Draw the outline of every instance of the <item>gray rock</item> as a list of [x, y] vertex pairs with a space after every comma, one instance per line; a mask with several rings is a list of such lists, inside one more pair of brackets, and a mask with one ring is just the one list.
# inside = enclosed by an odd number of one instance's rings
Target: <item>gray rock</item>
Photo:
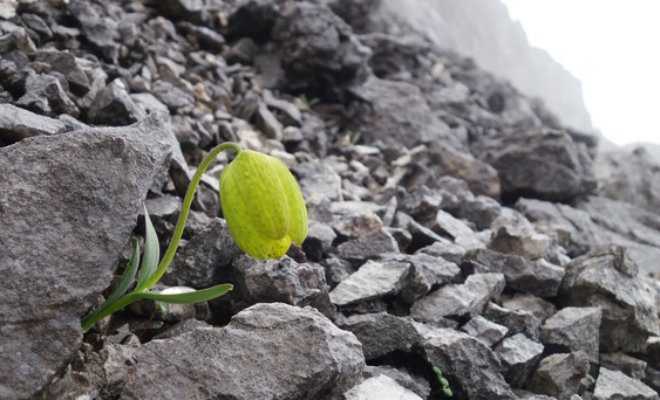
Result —
[[504, 288], [504, 276], [500, 274], [475, 274], [468, 277], [463, 285], [445, 285], [438, 290], [420, 299], [413, 304], [410, 315], [417, 320], [428, 322], [436, 321], [443, 317], [452, 316], [476, 315], [481, 314], [489, 300], [498, 299]]
[[461, 237], [469, 237], [474, 235], [474, 231], [464, 223], [443, 210], [438, 210], [434, 220], [427, 225], [438, 234], [445, 235], [455, 240]]
[[540, 359], [544, 349], [544, 346], [527, 338], [524, 334], [519, 333], [506, 339], [496, 346], [494, 350], [502, 363], [502, 365], [505, 369], [504, 375], [507, 381], [514, 387], [521, 388], [535, 369], [537, 364]]
[[158, 79], [153, 85], [151, 93], [159, 100], [169, 108], [172, 113], [185, 114], [193, 109], [195, 100], [192, 94], [179, 88], [171, 83], [161, 79]]
[[247, 256], [243, 256], [234, 262], [232, 281], [235, 285], [235, 292], [231, 298], [235, 301], [239, 301], [239, 307], [243, 307], [260, 302], [281, 302], [301, 307], [312, 306], [329, 318], [334, 318], [335, 309], [330, 300], [325, 275], [325, 270], [319, 264], [299, 263], [288, 257], [277, 260], [271, 259], [264, 261]]
[[602, 308], [602, 321], [600, 327], [600, 348], [609, 351], [638, 351], [643, 348], [649, 335], [658, 335], [658, 318], [653, 299], [643, 280], [638, 277], [637, 265], [628, 256], [625, 248], [613, 246], [594, 250], [585, 256], [577, 258], [567, 265], [565, 277], [560, 294], [563, 302], [567, 305], [582, 307], [589, 306]]
[[612, 371], [606, 368], [600, 368], [598, 379], [596, 383], [596, 388], [594, 392], [594, 400], [614, 400], [618, 399], [651, 400], [656, 400], [660, 398], [657, 392], [647, 386], [638, 380], [631, 378], [619, 371]]
[[[138, 212], [148, 189], [162, 172], [167, 170], [171, 153], [172, 134], [156, 115], [139, 124], [129, 128], [80, 131], [49, 137], [28, 138], [10, 147], [0, 148], [0, 169], [6, 172], [0, 177], [0, 207], [3, 211], [0, 227], [1, 258], [0, 267], [1, 284], [0, 318], [3, 322], [3, 333], [0, 337], [0, 382], [11, 382], [11, 387], [0, 383], [0, 397], [7, 399], [27, 398], [38, 391], [66, 365], [79, 346], [82, 336], [80, 321], [111, 281], [114, 269], [134, 227]], [[25, 296], [24, 293], [41, 293], [41, 296]]]
[[375, 377], [381, 375], [385, 375], [395, 380], [398, 384], [415, 393], [422, 398], [427, 398], [431, 391], [429, 383], [427, 380], [420, 376], [412, 375], [402, 370], [385, 365], [381, 366], [367, 366], [364, 371], [363, 376], [365, 378]]
[[482, 230], [490, 228], [492, 223], [499, 217], [502, 207], [497, 201], [490, 197], [480, 195], [471, 201], [467, 201], [461, 205], [457, 216], [475, 224], [477, 230]]
[[376, 258], [380, 255], [399, 251], [398, 245], [395, 239], [385, 230], [382, 229], [371, 235], [365, 236], [340, 244], [337, 248], [337, 255], [342, 258], [358, 263], [358, 264], [367, 260]]
[[432, 244], [423, 248], [419, 249], [417, 253], [422, 254], [427, 254], [432, 256], [441, 257], [448, 261], [453, 263], [460, 264], [462, 259], [466, 252], [466, 250], [460, 246], [451, 243], [438, 241]]
[[449, 262], [439, 257], [435, 257], [424, 254], [413, 255], [395, 254], [389, 254], [381, 256], [381, 260], [409, 262], [411, 267], [402, 285], [400, 297], [406, 303], [411, 304], [428, 293], [434, 287], [448, 283], [458, 282], [460, 278], [461, 272], [459, 267], [455, 263]]
[[599, 358], [600, 366], [609, 370], [622, 372], [634, 379], [643, 380], [646, 376], [647, 363], [639, 359], [627, 355], [623, 353], [602, 353]]
[[197, 289], [202, 289], [215, 285], [228, 282], [231, 274], [231, 265], [234, 260], [239, 257], [242, 253], [231, 237], [225, 221], [219, 218], [214, 218], [209, 225], [192, 237], [185, 247], [179, 250], [173, 259], [162, 280], [164, 284], [171, 286], [188, 286]]
[[359, 86], [351, 88], [352, 94], [367, 104], [355, 114], [357, 119], [354, 123], [356, 127], [362, 134], [362, 139], [367, 144], [381, 142], [386, 144], [401, 145], [411, 148], [422, 143], [437, 141], [458, 142], [452, 136], [450, 128], [431, 113], [420, 89], [415, 86], [405, 82], [384, 80], [371, 76]]
[[153, 339], [166, 339], [176, 337], [201, 327], [210, 328], [211, 326], [205, 322], [195, 319], [187, 319], [177, 323], [159, 334], [155, 335]]
[[490, 272], [495, 273], [503, 273], [507, 282], [507, 287], [526, 292], [542, 297], [555, 297], [560, 287], [565, 273], [563, 268], [547, 263], [542, 262], [530, 261], [518, 256], [507, 255], [487, 249], [470, 249], [464, 257], [461, 267], [464, 271], [480, 273]]
[[526, 311], [517, 311], [511, 310], [501, 307], [494, 303], [490, 302], [486, 307], [484, 311], [483, 316], [489, 320], [503, 326], [507, 327], [511, 335], [521, 332], [533, 340], [538, 341], [540, 337], [540, 331], [541, 321], [531, 313]]
[[360, 340], [365, 357], [367, 361], [375, 359], [386, 355], [394, 351], [410, 352], [413, 346], [419, 343], [421, 337], [410, 319], [398, 317], [397, 317], [384, 312], [380, 313], [360, 314], [353, 315], [345, 319], [338, 321], [338, 326], [343, 329], [352, 332]]
[[527, 294], [517, 293], [511, 298], [502, 298], [502, 306], [507, 309], [517, 311], [527, 311], [533, 315], [542, 322], [557, 312], [556, 307], [551, 303], [538, 297]]
[[567, 353], [553, 354], [541, 360], [537, 369], [532, 376], [527, 384], [526, 389], [532, 392], [556, 397], [560, 400], [568, 400], [573, 394], [577, 394], [580, 385], [580, 381], [587, 376], [589, 369], [589, 365], [588, 356], [583, 352], [565, 354]]
[[548, 235], [535, 232], [531, 230], [522, 228], [518, 228], [510, 226], [505, 226], [498, 229], [487, 245], [489, 249], [506, 254], [519, 256], [529, 260], [534, 260], [544, 256], [548, 251], [552, 243], [551, 239]]
[[122, 395], [122, 399], [157, 398], [226, 398], [251, 400], [259, 398], [286, 398], [325, 399], [344, 392], [357, 382], [365, 365], [360, 344], [353, 334], [341, 330], [314, 309], [277, 304], [258, 304], [235, 315], [225, 328], [200, 328], [172, 339], [156, 340], [145, 345], [134, 354]]
[[553, 201], [568, 201], [580, 194], [588, 194], [595, 189], [596, 183], [589, 156], [566, 133], [559, 131], [524, 131], [517, 134], [485, 140], [472, 147], [472, 151], [483, 161], [493, 166], [499, 173], [502, 189], [502, 198], [507, 199], [515, 199], [524, 196]]
[[361, 237], [370, 235], [376, 233], [383, 228], [383, 223], [379, 216], [375, 213], [371, 211], [364, 211], [366, 204], [360, 208], [363, 210], [355, 213], [335, 215], [332, 224], [333, 229], [341, 235], [351, 238]]
[[[536, 394], [520, 389], [514, 389], [514, 393], [518, 396], [519, 400], [557, 400], [557, 398], [555, 397], [543, 395]], [[582, 400], [581, 396], [575, 395], [575, 399], [573, 396], [570, 400]]]
[[341, 178], [328, 162], [316, 162], [314, 163], [302, 163], [291, 168], [292, 172], [298, 177], [299, 182], [303, 196], [307, 199], [311, 197], [316, 193], [324, 195], [329, 199], [333, 201], [338, 200], [341, 188]]
[[[277, 44], [282, 46], [281, 57], [281, 66], [285, 72], [288, 85], [303, 91], [320, 93], [322, 97], [337, 95], [336, 85], [352, 81], [363, 67], [370, 54], [369, 49], [360, 43], [353, 34], [349, 25], [331, 11], [327, 6], [305, 2], [297, 2], [286, 8], [273, 27], [272, 36]], [[332, 88], [328, 81], [333, 82]]]
[[385, 375], [381, 375], [367, 379], [344, 394], [343, 399], [346, 400], [423, 400], [420, 396], [398, 384], [395, 380]]
[[460, 388], [470, 400], [513, 400], [517, 399], [504, 379], [501, 365], [496, 355], [482, 342], [464, 333], [450, 329], [435, 329], [427, 328], [422, 330], [423, 340], [421, 346], [424, 356], [430, 364], [439, 366], [451, 384], [452, 390], [456, 392]]
[[398, 293], [405, 277], [408, 273], [410, 267], [410, 263], [392, 261], [383, 263], [370, 260], [359, 268], [358, 271], [349, 276], [337, 285], [330, 293], [330, 298], [333, 303], [338, 306], [343, 306], [355, 303], [371, 300]]
[[84, 1], [75, 0], [67, 4], [67, 10], [80, 24], [82, 28], [82, 33], [87, 41], [97, 48], [105, 59], [116, 65], [118, 61], [118, 44], [114, 41], [119, 38], [118, 23], [109, 17], [103, 17], [93, 5]]
[[309, 260], [316, 261], [321, 261], [328, 252], [332, 248], [332, 244], [337, 235], [335, 233], [332, 228], [324, 224], [312, 220], [309, 224], [308, 234], [303, 244], [303, 250]]
[[91, 105], [88, 115], [91, 123], [102, 125], [119, 126], [128, 125], [142, 119], [147, 114], [135, 104], [129, 95], [124, 85], [120, 79], [116, 79], [109, 84], [105, 89], [98, 93]]
[[508, 328], [490, 321], [479, 315], [471, 319], [466, 324], [461, 327], [461, 330], [467, 333], [471, 336], [483, 342], [490, 347], [491, 347], [500, 342], [508, 332]]
[[260, 101], [258, 106], [254, 115], [254, 121], [257, 128], [268, 138], [274, 139], [280, 141], [283, 139], [282, 127], [280, 123], [274, 115], [268, 108], [266, 104]]
[[74, 55], [67, 51], [57, 51], [51, 49], [47, 50], [41, 50], [37, 53], [36, 58], [37, 61], [44, 62], [50, 65], [55, 70], [64, 75], [72, 92], [79, 96], [84, 96], [90, 89], [90, 83], [88, 78], [84, 71], [77, 65]]
[[591, 363], [597, 364], [599, 360], [598, 356], [599, 348], [599, 330], [601, 322], [602, 314], [601, 310], [596, 307], [587, 307], [583, 308], [573, 307], [567, 307], [560, 310], [554, 315], [546, 320], [544, 324], [541, 328], [541, 342], [549, 348], [559, 352], [574, 352], [582, 350], [587, 354]]
[[[412, 240], [406, 249], [407, 252], [426, 247], [430, 247], [437, 242], [442, 249], [447, 245], [453, 256], [460, 253], [462, 255], [465, 251], [463, 247], [454, 243], [450, 240], [439, 235], [432, 230], [424, 226], [420, 223], [416, 221], [410, 216], [397, 210], [393, 221], [393, 225], [407, 230], [412, 236]], [[458, 262], [458, 261], [451, 260], [451, 261]]]
[[66, 127], [61, 121], [51, 118], [33, 113], [24, 109], [16, 107], [10, 104], [0, 104], [0, 137], [3, 141], [12, 142], [21, 140], [28, 137], [47, 135], [54, 135], [65, 131]]
[[27, 78], [25, 85], [25, 94], [16, 101], [16, 105], [26, 108], [44, 115], [55, 116], [61, 113], [65, 113], [74, 117], [78, 116], [80, 112], [77, 106], [71, 99], [67, 93], [67, 89], [62, 86], [62, 82], [55, 76], [44, 74], [37, 74], [32, 71]]

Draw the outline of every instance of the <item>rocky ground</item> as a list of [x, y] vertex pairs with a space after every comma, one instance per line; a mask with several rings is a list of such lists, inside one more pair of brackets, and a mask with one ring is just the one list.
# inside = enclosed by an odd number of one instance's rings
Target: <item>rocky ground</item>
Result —
[[[445, 397], [432, 367], [439, 366], [457, 400], [582, 400], [657, 399], [660, 388], [660, 335], [658, 330], [660, 233], [658, 167], [643, 150], [598, 157], [593, 135], [568, 130], [539, 103], [522, 96], [514, 87], [482, 70], [470, 60], [438, 48], [379, 7], [378, 0], [322, 0], [4, 1], [0, 6], [0, 399], [440, 399]], [[310, 212], [308, 240], [281, 260], [259, 261], [242, 254], [230, 238], [220, 211], [217, 178], [232, 155], [220, 155], [202, 180], [184, 236], [185, 242], [162, 283], [200, 288], [230, 281], [236, 287], [229, 295], [196, 306], [169, 306], [165, 315], [148, 302], [135, 304], [83, 335], [79, 321], [116, 283], [130, 254], [130, 234], [142, 235], [141, 203], [145, 201], [165, 248], [191, 176], [206, 151], [227, 140], [276, 156], [289, 166], [299, 181]]]

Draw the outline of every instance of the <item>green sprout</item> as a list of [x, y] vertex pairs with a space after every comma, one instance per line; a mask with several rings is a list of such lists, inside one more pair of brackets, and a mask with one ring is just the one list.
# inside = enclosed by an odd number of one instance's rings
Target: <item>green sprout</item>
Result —
[[303, 93], [298, 97], [302, 103], [306, 105], [307, 107], [311, 109], [312, 108], [316, 105], [320, 104], [321, 100], [320, 99], [316, 97], [311, 99], [308, 99], [306, 95]]
[[[220, 191], [223, 212], [231, 235], [240, 248], [248, 254], [258, 259], [281, 258], [293, 242], [301, 246], [307, 234], [308, 218], [304, 201], [294, 177], [282, 162], [271, 156], [248, 150], [242, 150], [238, 144], [227, 142], [216, 147], [204, 158], [194, 175], [185, 195], [181, 212], [168, 248], [159, 263], [160, 245], [155, 231], [145, 206], [145, 245], [140, 269], [140, 249], [136, 237], [131, 239], [133, 251], [125, 271], [117, 287], [105, 301], [81, 320], [82, 329], [86, 332], [103, 318], [141, 299], [148, 299], [163, 303], [186, 304], [203, 302], [224, 295], [234, 287], [230, 284], [223, 284], [200, 290], [184, 287], [174, 287], [159, 291], [151, 289], [163, 275], [173, 259], [180, 242], [196, 189], [204, 172], [219, 153], [228, 149], [236, 150], [237, 156], [224, 170], [220, 179]], [[139, 269], [140, 273], [135, 288], [127, 294], [135, 279]]]
[[433, 369], [437, 377], [439, 383], [441, 384], [443, 392], [444, 392], [445, 396], [449, 397], [453, 397], [453, 393], [449, 387], [449, 383], [446, 378], [442, 376], [442, 370], [437, 366], [433, 366]]

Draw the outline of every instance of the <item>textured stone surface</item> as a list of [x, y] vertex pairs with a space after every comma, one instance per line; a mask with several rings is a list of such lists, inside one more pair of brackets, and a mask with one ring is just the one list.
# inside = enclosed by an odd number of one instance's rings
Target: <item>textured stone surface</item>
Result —
[[27, 110], [8, 104], [0, 104], [0, 139], [7, 141], [17, 141], [28, 137], [44, 135], [53, 135], [65, 131], [66, 127], [62, 122], [52, 118], [33, 113]]
[[465, 283], [460, 285], [445, 285], [438, 290], [415, 302], [411, 308], [411, 316], [418, 320], [427, 322], [436, 321], [443, 317], [452, 316], [477, 315], [482, 313], [489, 300], [499, 298], [504, 288], [504, 277], [500, 274], [475, 274], [468, 277]]
[[517, 399], [504, 379], [501, 365], [497, 357], [488, 347], [478, 340], [464, 333], [450, 329], [425, 329], [422, 333], [424, 337], [422, 344], [423, 351], [427, 360], [433, 365], [439, 366], [456, 392], [459, 386], [470, 400], [512, 400]]
[[602, 321], [600, 327], [600, 348], [611, 351], [633, 351], [642, 349], [649, 335], [658, 335], [659, 323], [654, 301], [644, 282], [638, 276], [638, 267], [622, 247], [611, 246], [594, 250], [588, 254], [572, 261], [566, 268], [566, 276], [561, 289], [562, 301], [571, 306], [593, 306], [602, 308]]
[[431, 391], [429, 383], [424, 377], [417, 375], [412, 375], [403, 370], [394, 368], [389, 366], [367, 366], [364, 371], [363, 376], [365, 378], [375, 377], [381, 375], [385, 375], [395, 380], [400, 385], [412, 391], [422, 398], [427, 398]]
[[530, 379], [526, 387], [529, 390], [535, 393], [553, 396], [561, 400], [567, 400], [574, 394], [576, 394], [581, 384], [581, 380], [586, 377], [589, 371], [589, 365], [588, 356], [583, 352], [565, 353], [553, 354], [541, 360], [537, 369]]
[[344, 400], [423, 400], [417, 394], [401, 386], [393, 379], [385, 375], [379, 375], [379, 376], [367, 379], [344, 394]]
[[563, 268], [551, 264], [538, 261], [530, 261], [518, 256], [507, 255], [486, 249], [474, 249], [468, 251], [464, 257], [461, 266], [463, 270], [473, 271], [477, 273], [504, 273], [509, 288], [521, 290], [542, 297], [554, 297], [562, 284], [562, 279], [565, 273]]
[[[49, 137], [30, 138], [0, 149], [0, 167], [4, 172], [0, 178], [0, 208], [3, 216], [0, 220], [0, 284], [2, 288], [0, 305], [0, 374], [3, 378], [0, 387], [0, 397], [8, 399], [26, 398], [38, 391], [56, 374], [64, 368], [76, 352], [82, 338], [80, 320], [110, 283], [116, 264], [136, 222], [137, 215], [147, 191], [168, 166], [173, 136], [156, 115], [141, 123], [129, 128], [80, 131]], [[26, 252], [24, 244], [28, 237], [30, 250]], [[103, 165], [107, 168], [90, 168], [95, 165]]]
[[637, 380], [635, 380], [618, 371], [612, 371], [606, 368], [600, 368], [598, 379], [596, 383], [596, 388], [594, 392], [594, 400], [610, 400], [623, 399], [646, 400], [656, 400], [660, 398], [657, 392]]
[[491, 347], [500, 342], [508, 332], [508, 328], [490, 321], [479, 315], [473, 318], [460, 328], [471, 336], [482, 341], [487, 345]]
[[489, 320], [508, 328], [510, 334], [515, 334], [521, 332], [525, 333], [530, 338], [538, 341], [540, 336], [540, 331], [541, 321], [531, 313], [523, 310], [517, 311], [504, 308], [492, 302], [490, 302], [486, 307], [484, 311], [483, 316]]
[[187, 286], [200, 289], [227, 282], [230, 276], [230, 267], [233, 260], [243, 254], [231, 237], [225, 221], [219, 218], [215, 218], [207, 226], [192, 237], [185, 246], [177, 252], [170, 266], [163, 277], [162, 282], [171, 286]]
[[587, 307], [583, 308], [573, 307], [568, 307], [558, 311], [555, 315], [547, 319], [541, 329], [541, 341], [547, 346], [564, 351], [569, 351], [574, 352], [582, 350], [587, 354], [591, 363], [598, 363], [599, 339], [599, 330], [601, 322], [602, 314], [601, 310], [596, 307]]
[[362, 265], [358, 271], [348, 277], [336, 286], [330, 293], [330, 298], [333, 303], [339, 306], [347, 305], [358, 302], [370, 300], [397, 293], [400, 289], [402, 282], [410, 267], [408, 263], [392, 261], [384, 263], [369, 260], [366, 264]]
[[408, 352], [419, 342], [421, 338], [414, 326], [412, 320], [391, 315], [387, 313], [371, 313], [362, 315], [355, 315], [339, 321], [338, 325], [343, 329], [354, 333], [358, 339], [362, 344], [362, 348], [367, 361], [383, 356], [396, 350]]
[[152, 341], [141, 348], [134, 354], [121, 399], [204, 398], [226, 398], [251, 400], [259, 398], [300, 398], [321, 400], [346, 391], [356, 383], [365, 365], [360, 344], [352, 333], [340, 330], [318, 312], [310, 308], [302, 308], [277, 303], [256, 305], [235, 315], [225, 328], [200, 328], [171, 339]]
[[277, 260], [258, 260], [246, 255], [234, 262], [231, 282], [235, 283], [235, 293], [232, 297], [242, 307], [261, 302], [281, 302], [302, 307], [307, 306], [312, 306], [329, 318], [333, 318], [335, 309], [331, 302], [326, 282], [324, 269], [317, 264], [299, 263], [288, 257]]
[[519, 388], [523, 386], [536, 367], [536, 365], [540, 359], [544, 349], [543, 345], [529, 339], [522, 332], [507, 338], [494, 348], [495, 353], [496, 353], [505, 369], [504, 376], [511, 386]]

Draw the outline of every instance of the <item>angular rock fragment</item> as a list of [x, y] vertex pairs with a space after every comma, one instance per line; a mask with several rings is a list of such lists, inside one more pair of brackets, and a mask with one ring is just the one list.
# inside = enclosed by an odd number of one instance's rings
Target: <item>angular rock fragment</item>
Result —
[[242, 253], [231, 237], [225, 221], [217, 217], [205, 228], [192, 237], [185, 247], [179, 250], [173, 259], [162, 280], [164, 284], [172, 286], [188, 286], [197, 289], [201, 289], [228, 282], [231, 274], [230, 266], [234, 260], [239, 257]]
[[537, 364], [540, 359], [544, 349], [544, 346], [527, 338], [524, 334], [519, 333], [515, 335], [507, 338], [494, 348], [495, 353], [496, 353], [505, 369], [504, 375], [507, 381], [512, 387], [521, 388], [535, 369]]
[[341, 282], [330, 292], [330, 298], [333, 303], [338, 306], [343, 306], [359, 302], [372, 300], [389, 295], [394, 295], [400, 290], [402, 283], [410, 268], [410, 263], [392, 261], [383, 263], [370, 260], [359, 268], [358, 271], [348, 277]]
[[119, 126], [128, 125], [142, 119], [145, 115], [145, 111], [137, 107], [127, 92], [124, 84], [120, 79], [116, 79], [109, 84], [106, 88], [98, 93], [91, 105], [88, 115], [91, 123], [101, 125]]
[[[3, 322], [3, 333], [0, 337], [0, 377], [0, 398], [19, 399], [31, 397], [68, 364], [69, 359], [79, 347], [82, 336], [80, 321], [110, 282], [114, 269], [135, 225], [138, 212], [148, 190], [168, 167], [171, 153], [172, 134], [158, 117], [153, 116], [137, 125], [120, 129], [97, 129], [78, 131], [47, 137], [27, 138], [10, 147], [0, 148], [0, 170], [5, 172], [0, 177], [0, 207], [4, 216], [0, 219], [0, 244], [3, 251], [0, 257], [0, 318]], [[24, 293], [40, 293], [44, 296], [25, 296]], [[25, 238], [29, 238], [29, 251], [25, 251]]]
[[480, 340], [490, 347], [491, 347], [500, 342], [508, 332], [508, 328], [490, 321], [479, 315], [473, 318], [460, 328], [460, 329], [473, 337]]
[[367, 379], [344, 394], [343, 399], [348, 400], [423, 400], [417, 394], [401, 386], [393, 379], [385, 375], [379, 375], [379, 376]]
[[338, 326], [345, 330], [352, 332], [360, 340], [365, 357], [367, 361], [386, 355], [396, 350], [404, 352], [410, 352], [412, 348], [422, 339], [415, 327], [413, 321], [408, 318], [397, 317], [384, 312], [382, 313], [357, 314], [339, 321]]
[[324, 269], [317, 264], [298, 263], [288, 257], [277, 260], [272, 259], [264, 261], [247, 256], [243, 256], [234, 263], [232, 281], [235, 285], [235, 292], [231, 298], [241, 307], [261, 302], [281, 302], [301, 307], [312, 306], [329, 318], [334, 317], [335, 309], [330, 300]]
[[589, 306], [602, 308], [602, 321], [600, 325], [600, 348], [609, 351], [640, 351], [644, 346], [649, 335], [658, 335], [659, 323], [654, 301], [644, 283], [638, 276], [638, 267], [628, 255], [625, 248], [613, 246], [593, 250], [588, 254], [572, 261], [566, 268], [566, 275], [560, 292], [563, 302], [567, 305], [582, 307]]
[[600, 368], [599, 374], [594, 393], [594, 400], [609, 400], [624, 399], [647, 400], [656, 400], [660, 398], [657, 392], [639, 381], [629, 377], [621, 372], [617, 371], [612, 371], [606, 368]]
[[623, 353], [602, 353], [599, 358], [600, 366], [613, 371], [620, 371], [632, 378], [642, 380], [646, 377], [647, 363], [639, 359], [627, 355]]
[[526, 336], [533, 340], [538, 341], [540, 337], [540, 331], [541, 321], [531, 313], [526, 311], [514, 311], [501, 307], [494, 303], [490, 302], [486, 307], [484, 311], [483, 316], [489, 320], [508, 328], [510, 334], [515, 334], [520, 332], [525, 333]]
[[52, 135], [66, 131], [66, 127], [61, 121], [37, 114], [10, 104], [0, 104], [0, 137], [3, 141], [12, 142], [20, 140], [29, 137], [44, 135]]
[[460, 389], [470, 400], [513, 400], [517, 399], [504, 379], [501, 365], [496, 355], [486, 345], [464, 333], [450, 329], [431, 329], [427, 328], [421, 332], [423, 336], [422, 347], [423, 353], [430, 364], [439, 366], [451, 384], [451, 389], [457, 393]]
[[467, 252], [460, 267], [465, 271], [483, 273], [488, 272], [503, 273], [506, 278], [508, 287], [526, 292], [542, 297], [555, 297], [560, 287], [565, 273], [563, 268], [549, 263], [530, 261], [518, 256], [507, 255], [487, 249], [472, 249]]
[[502, 298], [502, 306], [507, 309], [515, 311], [527, 311], [543, 322], [548, 318], [556, 313], [557, 311], [556, 307], [551, 303], [538, 297], [532, 295], [518, 293], [511, 298]]
[[499, 298], [504, 288], [504, 277], [500, 274], [473, 274], [461, 285], [445, 285], [438, 290], [420, 299], [413, 304], [410, 315], [415, 319], [426, 322], [436, 321], [443, 317], [452, 316], [476, 315], [481, 314], [489, 300]]
[[601, 310], [596, 307], [586, 307], [582, 308], [574, 307], [567, 307], [559, 311], [551, 317], [547, 319], [541, 329], [541, 342], [549, 348], [563, 352], [567, 351], [574, 352], [582, 350], [587, 354], [591, 363], [598, 364], [599, 338], [599, 330], [601, 322], [602, 314]]
[[363, 261], [376, 258], [383, 254], [391, 253], [399, 251], [398, 245], [394, 238], [385, 230], [381, 229], [375, 233], [370, 235], [357, 238], [341, 244], [337, 248], [337, 254], [342, 258], [358, 263], [364, 262]]
[[[273, 304], [258, 304], [235, 315], [225, 328], [200, 328], [170, 339], [151, 341], [133, 354], [132, 362], [121, 397], [126, 400], [145, 398], [230, 398], [238, 400], [252, 400], [260, 398], [301, 398], [313, 400], [325, 399], [346, 391], [356, 383], [364, 367], [364, 360], [359, 343], [353, 334], [340, 330], [318, 312], [310, 308], [302, 308], [277, 303]], [[245, 377], [255, 377], [247, 382]]]
[[583, 352], [565, 353], [553, 354], [541, 360], [539, 365], [527, 384], [526, 389], [535, 393], [553, 396], [561, 400], [568, 400], [572, 395], [577, 393], [582, 379], [586, 377], [589, 371], [589, 365], [588, 356]]

